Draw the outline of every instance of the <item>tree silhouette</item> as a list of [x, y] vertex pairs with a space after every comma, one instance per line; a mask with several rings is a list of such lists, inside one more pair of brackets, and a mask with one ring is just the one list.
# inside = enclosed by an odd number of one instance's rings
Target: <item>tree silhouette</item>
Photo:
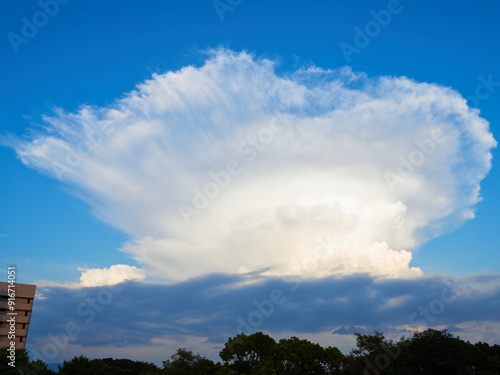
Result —
[[[323, 348], [319, 344], [295, 337], [276, 341], [268, 335], [260, 332], [249, 335], [243, 333], [228, 339], [220, 353], [223, 363], [216, 363], [185, 348], [179, 348], [169, 359], [164, 361], [162, 369], [158, 368], [155, 364], [127, 359], [90, 359], [84, 356], [75, 357], [59, 366], [60, 375], [233, 375], [249, 374], [260, 375], [473, 375], [500, 375], [500, 346], [480, 342], [473, 345], [454, 336], [446, 330], [427, 329], [416, 333], [410, 338], [402, 338], [397, 342], [386, 339], [380, 331], [371, 335], [356, 333], [356, 348], [348, 355], [343, 355], [338, 348], [332, 347]], [[28, 352], [23, 349], [16, 350], [16, 368], [8, 366], [8, 348], [0, 348], [0, 375], [51, 375], [55, 374], [52, 370], [48, 370], [46, 362], [30, 360]]]

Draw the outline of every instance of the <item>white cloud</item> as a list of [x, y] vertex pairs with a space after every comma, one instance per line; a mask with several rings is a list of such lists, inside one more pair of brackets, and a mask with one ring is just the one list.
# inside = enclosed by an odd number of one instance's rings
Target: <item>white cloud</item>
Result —
[[113, 265], [108, 268], [78, 268], [78, 270], [82, 272], [80, 279], [79, 286], [84, 287], [88, 287], [112, 285], [118, 284], [128, 280], [143, 281], [146, 277], [145, 272], [142, 270], [134, 266], [130, 266], [122, 264], [116, 264], [118, 265]]
[[[274, 62], [242, 53], [218, 50], [200, 68], [189, 66], [179, 71], [154, 76], [111, 106], [103, 108], [84, 106], [74, 114], [60, 110], [46, 119], [48, 131], [31, 140], [18, 142], [15, 147], [19, 157], [28, 166], [53, 176], [74, 187], [75, 193], [90, 204], [96, 216], [136, 238], [122, 249], [161, 276], [179, 280], [211, 272], [232, 272], [267, 269], [272, 274], [342, 275], [359, 272], [377, 276], [408, 277], [421, 275], [420, 268], [410, 267], [411, 251], [426, 241], [454, 229], [473, 216], [474, 206], [479, 200], [480, 183], [491, 167], [491, 148], [497, 146], [486, 123], [456, 91], [432, 84], [418, 83], [406, 78], [384, 77], [370, 79], [345, 68], [333, 71], [314, 68], [279, 77], [274, 71]], [[336, 244], [327, 252], [319, 243], [328, 238]], [[202, 191], [213, 198], [200, 197]]]
[[284, 338], [296, 337], [300, 339], [305, 339], [310, 341], [314, 343], [317, 343], [326, 348], [330, 346], [332, 347], [336, 347], [340, 350], [345, 354], [349, 354], [352, 349], [356, 347], [356, 336], [353, 334], [334, 334], [330, 331], [320, 332], [312, 332], [308, 333], [300, 332], [286, 331], [282, 331], [277, 333], [269, 333], [277, 342]]
[[[62, 287], [72, 289], [76, 289], [84, 287], [92, 287], [113, 285], [121, 283], [125, 281], [145, 281], [147, 274], [146, 270], [132, 266], [121, 264], [115, 264], [117, 265], [112, 265], [108, 268], [88, 268], [80, 267], [76, 268], [82, 273], [78, 282], [69, 282], [61, 283], [45, 280], [38, 280], [35, 284], [39, 287], [43, 288], [48, 287]], [[37, 298], [41, 294], [37, 290]]]

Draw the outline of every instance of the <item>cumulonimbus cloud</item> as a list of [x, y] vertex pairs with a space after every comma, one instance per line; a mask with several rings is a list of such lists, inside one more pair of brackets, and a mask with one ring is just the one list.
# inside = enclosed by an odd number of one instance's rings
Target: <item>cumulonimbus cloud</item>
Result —
[[178, 71], [155, 75], [109, 107], [82, 106], [75, 114], [59, 110], [45, 118], [47, 132], [14, 144], [18, 155], [25, 165], [60, 179], [91, 206], [96, 216], [136, 239], [122, 248], [154, 273], [176, 281], [211, 272], [241, 272], [263, 270], [273, 275], [294, 274], [321, 276], [360, 273], [390, 277], [409, 277], [421, 275], [421, 269], [410, 267], [411, 251], [426, 241], [454, 229], [474, 215], [474, 207], [480, 198], [480, 183], [491, 167], [491, 149], [497, 145], [485, 120], [454, 90], [433, 84], [419, 83], [404, 77], [370, 78], [347, 69], [325, 70], [314, 67], [279, 76], [275, 71], [276, 62], [226, 50], [215, 50], [201, 67], [188, 66]]

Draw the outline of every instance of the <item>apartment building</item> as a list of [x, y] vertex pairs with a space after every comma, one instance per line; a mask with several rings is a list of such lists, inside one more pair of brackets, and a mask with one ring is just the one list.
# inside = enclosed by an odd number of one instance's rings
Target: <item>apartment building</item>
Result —
[[[25, 348], [27, 338], [36, 286], [34, 285], [14, 283], [10, 290], [11, 297], [13, 290], [15, 294], [14, 305], [9, 304], [9, 282], [0, 282], [0, 347], [9, 346], [11, 341], [15, 341], [15, 348]], [[10, 310], [12, 306], [14, 309]]]

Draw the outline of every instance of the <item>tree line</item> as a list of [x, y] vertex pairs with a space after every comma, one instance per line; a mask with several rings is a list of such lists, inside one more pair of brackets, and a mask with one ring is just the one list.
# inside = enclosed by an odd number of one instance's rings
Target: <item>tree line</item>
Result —
[[[414, 334], [409, 338], [402, 337], [399, 341], [388, 340], [380, 332], [370, 335], [356, 334], [356, 348], [345, 356], [337, 347], [324, 347], [304, 339], [293, 337], [276, 341], [268, 335], [260, 332], [248, 335], [242, 333], [227, 340], [219, 354], [222, 361], [215, 362], [185, 348], [180, 348], [159, 367], [152, 363], [122, 359], [90, 359], [84, 356], [75, 357], [59, 366], [59, 375], [234, 375], [247, 374], [270, 375], [410, 375], [500, 375], [500, 345], [491, 345], [481, 342], [474, 344], [464, 341], [445, 330], [428, 329]], [[8, 367], [7, 348], [1, 348], [0, 353], [0, 374], [26, 374], [51, 375], [57, 373], [47, 368], [47, 363], [40, 360], [31, 360], [27, 351], [23, 349], [16, 350], [16, 368]]]

